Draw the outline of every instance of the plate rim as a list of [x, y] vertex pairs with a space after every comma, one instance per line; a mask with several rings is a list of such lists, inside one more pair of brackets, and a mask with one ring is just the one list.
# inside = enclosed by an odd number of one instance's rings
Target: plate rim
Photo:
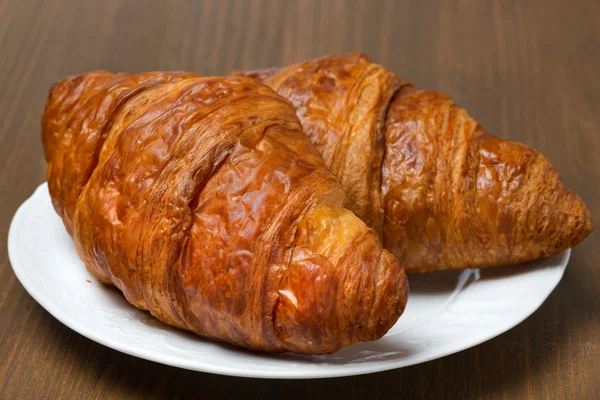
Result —
[[535, 307], [528, 308], [516, 318], [497, 331], [484, 335], [473, 342], [461, 342], [455, 346], [442, 351], [407, 362], [399, 364], [398, 359], [382, 360], [372, 364], [342, 364], [333, 366], [328, 364], [314, 364], [315, 369], [308, 372], [296, 373], [295, 368], [289, 369], [280, 369], [266, 373], [260, 369], [252, 370], [238, 367], [222, 366], [202, 360], [194, 360], [194, 362], [185, 362], [179, 358], [146, 349], [134, 348], [129, 347], [101, 334], [96, 333], [74, 318], [62, 312], [57, 305], [42, 292], [36, 289], [25, 273], [19, 256], [18, 235], [17, 230], [31, 205], [47, 187], [47, 181], [37, 187], [32, 194], [19, 206], [10, 223], [8, 235], [8, 253], [11, 267], [15, 275], [30, 296], [43, 308], [62, 324], [81, 335], [102, 345], [132, 356], [150, 361], [184, 369], [208, 373], [239, 377], [267, 379], [318, 379], [361, 375], [374, 373], [416, 365], [445, 357], [479, 345], [505, 333], [521, 323], [539, 309], [561, 281], [571, 256], [571, 248], [561, 252], [561, 267], [552, 283], [546, 287], [546, 293], [541, 294], [533, 303]]

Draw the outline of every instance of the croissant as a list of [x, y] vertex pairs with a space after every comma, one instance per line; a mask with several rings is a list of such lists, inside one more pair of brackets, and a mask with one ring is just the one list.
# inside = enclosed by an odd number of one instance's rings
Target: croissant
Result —
[[547, 256], [576, 245], [592, 231], [592, 220], [588, 209], [579, 197], [563, 187], [559, 176], [547, 159], [534, 149], [518, 143], [495, 138], [443, 93], [418, 89], [360, 54], [315, 59], [287, 67], [233, 73], [251, 77], [265, 83], [294, 104], [304, 129], [346, 191], [348, 208], [358, 215], [382, 237], [384, 246], [398, 257], [408, 273], [453, 269], [490, 267], [518, 263]]
[[267, 87], [247, 78], [206, 78], [191, 74], [158, 72], [135, 75], [99, 71], [67, 78], [52, 87], [42, 121], [42, 138], [48, 166], [49, 189], [54, 206], [66, 226], [87, 269], [101, 282], [116, 286], [133, 306], [146, 310], [165, 323], [211, 338], [256, 350], [313, 354], [329, 353], [356, 342], [374, 340], [384, 335], [404, 311], [408, 290], [406, 276], [398, 260], [381, 246], [376, 234], [351, 212], [343, 207], [344, 191], [303, 132], [292, 105]]

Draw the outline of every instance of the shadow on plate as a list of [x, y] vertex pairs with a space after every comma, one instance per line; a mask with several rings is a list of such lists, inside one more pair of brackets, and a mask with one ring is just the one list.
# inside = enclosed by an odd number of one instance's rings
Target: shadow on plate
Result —
[[496, 267], [477, 269], [457, 270], [432, 272], [423, 274], [417, 274], [409, 275], [409, 280], [410, 294], [448, 294], [475, 281], [484, 280], [493, 280], [502, 279], [514, 276], [537, 272], [551, 267], [561, 263], [564, 257], [568, 257], [565, 251], [560, 253], [540, 260], [531, 261], [513, 266]]

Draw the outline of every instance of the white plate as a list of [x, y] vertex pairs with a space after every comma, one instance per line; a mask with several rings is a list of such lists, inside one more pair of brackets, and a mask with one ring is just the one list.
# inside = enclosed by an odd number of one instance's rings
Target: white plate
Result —
[[459, 272], [441, 272], [410, 277], [410, 296], [406, 311], [395, 326], [380, 340], [351, 346], [327, 356], [302, 356], [291, 354], [263, 354], [238, 349], [228, 345], [205, 340], [193, 334], [171, 328], [129, 305], [118, 290], [101, 285], [87, 272], [60, 220], [52, 208], [46, 184], [42, 184], [18, 210], [11, 224], [8, 243], [10, 259], [16, 275], [30, 295], [57, 319], [72, 329], [97, 342], [125, 353], [157, 362], [188, 369], [228, 375], [267, 378], [320, 378], [364, 374], [412, 365], [442, 357], [482, 343], [514, 327], [537, 309], [560, 281], [570, 255], [570, 250], [546, 259], [524, 265], [490, 270], [470, 270]]

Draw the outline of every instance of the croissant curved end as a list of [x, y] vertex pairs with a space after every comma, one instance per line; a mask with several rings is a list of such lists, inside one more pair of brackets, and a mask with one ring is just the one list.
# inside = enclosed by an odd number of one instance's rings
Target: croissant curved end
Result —
[[291, 262], [286, 275], [279, 288], [279, 298], [274, 311], [276, 333], [285, 346], [296, 352], [306, 352], [307, 348], [311, 353], [320, 348], [322, 353], [329, 353], [354, 342], [377, 340], [389, 330], [404, 311], [408, 295], [408, 280], [398, 260], [386, 250], [382, 250], [374, 233], [357, 217], [346, 209], [320, 206], [308, 215], [302, 223], [300, 236], [292, 255]]

